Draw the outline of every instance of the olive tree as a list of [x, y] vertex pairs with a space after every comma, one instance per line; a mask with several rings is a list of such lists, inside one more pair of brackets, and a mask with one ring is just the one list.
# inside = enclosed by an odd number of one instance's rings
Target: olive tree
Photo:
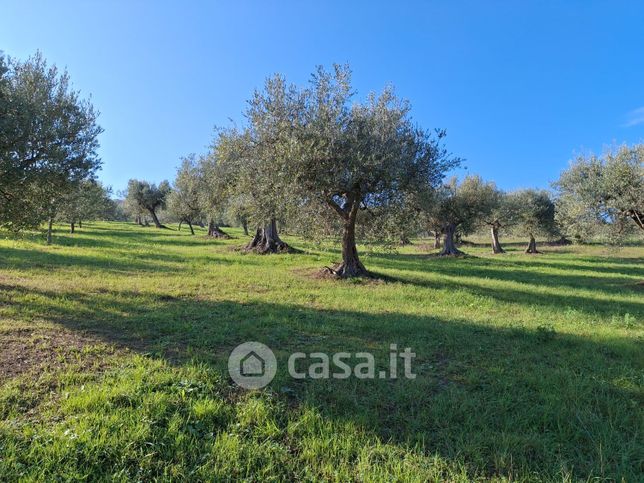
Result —
[[230, 165], [221, 162], [224, 152], [223, 147], [228, 139], [224, 131], [221, 131], [213, 144], [211, 151], [205, 156], [200, 157], [198, 165], [199, 181], [199, 204], [207, 219], [208, 228], [207, 235], [211, 237], [220, 238], [231, 238], [220, 227], [220, 222], [223, 218], [227, 201], [230, 178]]
[[555, 184], [558, 194], [556, 213], [559, 224], [578, 239], [586, 238], [603, 228], [607, 228], [612, 239], [619, 241], [627, 231], [629, 223], [640, 229], [644, 229], [644, 143], [630, 147], [624, 146], [609, 150], [601, 157], [593, 155], [578, 157], [567, 170], [562, 173], [559, 180]]
[[84, 180], [77, 185], [63, 197], [58, 210], [57, 219], [70, 224], [70, 233], [74, 234], [77, 223], [80, 229], [84, 220], [106, 219], [112, 217], [116, 210], [115, 202], [111, 198], [111, 188], [105, 187], [99, 182], [95, 180]]
[[48, 65], [42, 56], [38, 53], [25, 62], [0, 60], [0, 199], [0, 226], [15, 230], [38, 226], [42, 221], [49, 220], [47, 240], [50, 244], [52, 223], [65, 199], [65, 195], [83, 180], [91, 179], [101, 163], [97, 153], [98, 136], [103, 130], [96, 124], [97, 114], [89, 101], [81, 99], [79, 93], [72, 89], [68, 74]]
[[434, 191], [434, 195], [427, 200], [428, 206], [426, 210], [434, 224], [439, 226], [444, 237], [444, 241], [441, 255], [459, 255], [463, 253], [456, 247], [454, 238], [457, 230], [464, 234], [470, 233], [484, 223], [492, 213], [498, 202], [498, 191], [493, 182], [485, 182], [480, 176], [467, 176], [459, 183], [456, 177]]
[[[411, 120], [409, 103], [396, 97], [392, 89], [387, 88], [379, 95], [371, 94], [364, 103], [354, 99], [349, 68], [336, 65], [332, 74], [320, 68], [312, 77], [309, 88], [304, 91], [300, 104], [302, 112], [293, 118], [294, 141], [287, 144], [285, 150], [285, 173], [298, 200], [303, 200], [321, 205], [340, 222], [342, 233], [342, 262], [329, 270], [338, 277], [365, 276], [368, 272], [359, 258], [356, 243], [356, 222], [361, 211], [381, 212], [397, 207], [404, 195], [439, 183], [447, 170], [459, 162], [448, 155], [442, 145], [445, 131], [430, 132], [421, 129]], [[295, 147], [295, 153], [289, 153], [290, 147]]]
[[515, 221], [515, 210], [513, 205], [505, 193], [499, 190], [495, 192], [490, 200], [492, 207], [485, 220], [485, 224], [490, 227], [492, 250], [494, 254], [500, 254], [505, 252], [500, 242], [499, 237], [500, 230], [510, 228]]
[[286, 171], [287, 160], [292, 159], [297, 148], [295, 129], [303, 112], [302, 94], [295, 86], [289, 85], [282, 76], [276, 75], [266, 81], [264, 88], [255, 92], [249, 102], [245, 115], [248, 124], [242, 130], [230, 130], [226, 132], [225, 142], [220, 142], [220, 150], [233, 175], [234, 192], [238, 195], [243, 195], [247, 203], [246, 210], [250, 221], [256, 228], [254, 236], [245, 249], [259, 253], [281, 253], [290, 251], [290, 247], [280, 237], [278, 230], [278, 220], [284, 221], [289, 215], [289, 210], [303, 201], [297, 199], [298, 193], [292, 189], [293, 180], [288, 178]]
[[199, 167], [194, 155], [192, 155], [183, 159], [180, 167], [178, 168], [172, 191], [169, 193], [167, 203], [170, 213], [177, 218], [180, 224], [185, 223], [187, 224], [192, 235], [194, 235], [193, 223], [201, 217], [202, 213], [200, 202], [200, 192], [201, 182]]
[[557, 235], [558, 231], [555, 220], [555, 205], [548, 192], [544, 190], [528, 189], [508, 193], [508, 202], [511, 206], [513, 221], [519, 231], [529, 236], [529, 243], [524, 253], [534, 254], [538, 253], [535, 236], [540, 235], [548, 237], [553, 237]]
[[157, 228], [165, 228], [159, 220], [157, 211], [166, 207], [167, 198], [171, 190], [170, 184], [164, 180], [158, 185], [141, 180], [131, 179], [128, 183], [127, 193], [126, 198], [131, 206], [136, 206], [139, 210], [148, 212]]

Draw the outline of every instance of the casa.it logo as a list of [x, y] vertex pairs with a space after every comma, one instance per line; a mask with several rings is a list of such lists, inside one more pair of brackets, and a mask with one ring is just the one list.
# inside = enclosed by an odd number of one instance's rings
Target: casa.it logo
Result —
[[[376, 359], [372, 353], [366, 352], [339, 352], [331, 354], [320, 352], [312, 352], [308, 354], [301, 352], [295, 352], [290, 355], [287, 362], [288, 375], [295, 379], [345, 379], [352, 377], [359, 379], [415, 379], [417, 375], [412, 372], [412, 361], [417, 355], [408, 347], [400, 351], [397, 344], [390, 344], [387, 363], [376, 364]], [[271, 349], [261, 342], [244, 342], [232, 351], [228, 361], [229, 374], [235, 383], [244, 389], [260, 389], [268, 385], [275, 377], [277, 370], [276, 358]]]
[[228, 361], [228, 367], [229, 373], [234, 382], [241, 387], [247, 389], [261, 389], [270, 383], [276, 375], [277, 367], [276, 357], [269, 347], [259, 342], [252, 341], [241, 344], [234, 349], [230, 355]]

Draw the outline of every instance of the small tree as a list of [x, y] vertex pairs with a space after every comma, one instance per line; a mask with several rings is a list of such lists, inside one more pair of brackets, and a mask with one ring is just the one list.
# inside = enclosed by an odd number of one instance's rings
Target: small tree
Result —
[[456, 247], [454, 239], [457, 229], [463, 234], [471, 233], [477, 227], [482, 225], [492, 212], [498, 201], [498, 192], [494, 184], [490, 182], [485, 182], [478, 176], [468, 176], [459, 184], [456, 178], [451, 179], [448, 183], [436, 190], [433, 197], [428, 199], [429, 205], [426, 209], [434, 223], [440, 225], [440, 230], [444, 235], [444, 241], [441, 255], [459, 255], [463, 253]]
[[143, 226], [147, 224], [147, 220], [145, 218], [147, 210], [139, 205], [138, 200], [133, 196], [128, 196], [130, 190], [126, 189], [125, 191], [121, 191], [117, 194], [122, 200], [122, 208], [124, 213], [128, 218], [133, 220], [137, 225]]
[[492, 207], [490, 213], [485, 220], [485, 224], [489, 226], [491, 231], [492, 247], [493, 254], [500, 254], [505, 252], [499, 240], [499, 233], [501, 229], [509, 227], [513, 222], [513, 208], [506, 195], [500, 191], [496, 191], [490, 200]]
[[191, 234], [194, 235], [193, 223], [201, 217], [202, 213], [200, 202], [200, 192], [201, 182], [199, 170], [199, 166], [193, 155], [183, 159], [175, 180], [173, 189], [168, 196], [168, 206], [170, 213], [179, 220], [180, 224], [185, 223], [189, 226]]
[[128, 204], [136, 206], [142, 211], [147, 211], [150, 215], [154, 223], [157, 228], [166, 228], [160, 222], [157, 213], [158, 210], [166, 207], [167, 197], [171, 191], [170, 184], [166, 181], [162, 181], [158, 186], [145, 181], [131, 179], [128, 183], [127, 196]]
[[222, 131], [216, 140], [213, 144], [211, 152], [206, 156], [201, 157], [198, 164], [199, 180], [199, 204], [202, 213], [206, 215], [208, 224], [207, 233], [208, 237], [223, 238], [230, 238], [229, 235], [222, 230], [219, 225], [223, 217], [228, 194], [229, 174], [228, 165], [221, 163], [221, 151], [219, 147], [222, 142], [226, 139]]
[[111, 197], [111, 189], [105, 187], [100, 183], [94, 180], [84, 180], [75, 186], [73, 190], [63, 197], [58, 210], [58, 219], [70, 224], [70, 233], [74, 234], [77, 223], [82, 229], [82, 220], [88, 220], [103, 219], [111, 217], [115, 210], [115, 204]]
[[547, 191], [543, 190], [526, 189], [513, 192], [508, 195], [508, 201], [511, 205], [516, 226], [522, 232], [529, 235], [529, 243], [524, 253], [534, 254], [538, 253], [535, 236], [540, 235], [551, 237], [556, 236], [558, 233], [554, 217], [555, 209], [554, 203]]

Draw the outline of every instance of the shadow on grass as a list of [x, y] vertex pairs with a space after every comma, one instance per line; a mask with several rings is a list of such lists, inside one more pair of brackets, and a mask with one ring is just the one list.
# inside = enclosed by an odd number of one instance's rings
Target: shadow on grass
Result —
[[[206, 236], [206, 230], [195, 226], [195, 235], [191, 235], [187, 227], [179, 231], [174, 227], [168, 227], [164, 229], [158, 229], [153, 226], [143, 227], [133, 224], [117, 223], [107, 226], [91, 223], [83, 223], [83, 228], [77, 228], [75, 233], [71, 233], [60, 225], [54, 229], [52, 246], [100, 248], [117, 248], [148, 247], [152, 245], [186, 247], [201, 245], [222, 244], [220, 240]], [[32, 232], [27, 232], [16, 236], [6, 232], [6, 235], [18, 240], [26, 240], [39, 245], [45, 246], [45, 238], [42, 233]]]
[[[0, 268], [7, 267], [13, 267], [21, 269], [37, 269], [51, 271], [75, 267], [79, 267], [91, 270], [97, 270], [107, 273], [130, 274], [147, 273], [151, 274], [156, 273], [173, 272], [184, 267], [184, 262], [198, 260], [202, 263], [225, 265], [238, 265], [237, 261], [227, 257], [209, 253], [205, 253], [198, 257], [189, 258], [178, 255], [173, 255], [166, 252], [156, 253], [150, 251], [133, 256], [131, 252], [122, 252], [118, 250], [111, 250], [108, 257], [81, 255], [18, 248], [0, 247]], [[253, 264], [251, 260], [245, 260], [243, 264]]]
[[[644, 313], [644, 301], [604, 300], [596, 295], [602, 294], [618, 296], [635, 292], [637, 280], [644, 279], [644, 269], [632, 260], [630, 265], [616, 266], [613, 272], [597, 267], [597, 272], [612, 275], [604, 276], [583, 271], [594, 271], [595, 267], [565, 263], [534, 262], [522, 260], [509, 260], [481, 258], [470, 256], [454, 258], [434, 257], [426, 255], [390, 254], [374, 254], [378, 268], [392, 269], [409, 273], [393, 276], [386, 274], [381, 275], [386, 280], [436, 289], [465, 289], [473, 294], [507, 302], [528, 305], [537, 305], [555, 308], [570, 307], [583, 312], [613, 314], [618, 311], [639, 314]], [[476, 278], [517, 284], [512, 289], [491, 287], [471, 282]], [[581, 289], [593, 291], [594, 295], [589, 297], [569, 293]], [[540, 292], [540, 287], [559, 288], [557, 292]], [[440, 275], [446, 277], [429, 279], [425, 275]], [[571, 272], [582, 266], [581, 274]], [[545, 267], [560, 270], [544, 272]]]
[[[59, 292], [4, 285], [0, 290], [0, 305], [25, 310], [27, 315], [44, 319], [119, 345], [182, 365], [190, 360], [204, 363], [226, 374], [226, 358], [234, 346], [251, 339], [263, 342], [276, 352], [280, 369], [271, 386], [290, 407], [315, 406], [330, 421], [349, 422], [386, 441], [467, 464], [469, 471], [492, 475], [530, 474], [538, 478], [555, 477], [558, 469], [567, 468], [578, 476], [599, 475], [617, 479], [637, 478], [640, 441], [638, 412], [634, 408], [643, 401], [635, 389], [643, 369], [640, 347], [631, 339], [595, 340], [548, 331], [486, 327], [463, 320], [392, 313], [375, 315], [342, 310], [318, 310], [305, 307], [264, 303], [240, 303], [119, 291], [100, 291], [96, 293]], [[378, 370], [388, 370], [389, 344], [412, 348], [417, 355], [413, 365], [416, 379], [335, 380], [293, 380], [284, 369], [290, 352], [373, 352]], [[29, 293], [29, 306], [17, 307], [16, 298]]]

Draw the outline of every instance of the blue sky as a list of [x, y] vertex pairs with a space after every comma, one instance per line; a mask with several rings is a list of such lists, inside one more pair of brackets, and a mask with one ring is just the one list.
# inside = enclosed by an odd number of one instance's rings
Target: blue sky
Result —
[[354, 82], [360, 96], [393, 83], [399, 95], [412, 101], [413, 116], [421, 126], [447, 128], [447, 148], [466, 160], [467, 171], [478, 173], [505, 189], [534, 186], [547, 188], [576, 152], [601, 151], [606, 144], [644, 141], [644, 3], [612, 1], [469, 1], [380, 2], [376, 1], [147, 1], [61, 1], [0, 0], [0, 51], [22, 59], [39, 49], [49, 61], [68, 68], [76, 88], [91, 96], [102, 117], [101, 155], [105, 164], [99, 178], [119, 191], [132, 176], [155, 181], [173, 178], [181, 155], [204, 151], [211, 140], [213, 127], [240, 120], [244, 102], [269, 74], [280, 72], [293, 82], [304, 83], [317, 64], [349, 63], [354, 71]]

